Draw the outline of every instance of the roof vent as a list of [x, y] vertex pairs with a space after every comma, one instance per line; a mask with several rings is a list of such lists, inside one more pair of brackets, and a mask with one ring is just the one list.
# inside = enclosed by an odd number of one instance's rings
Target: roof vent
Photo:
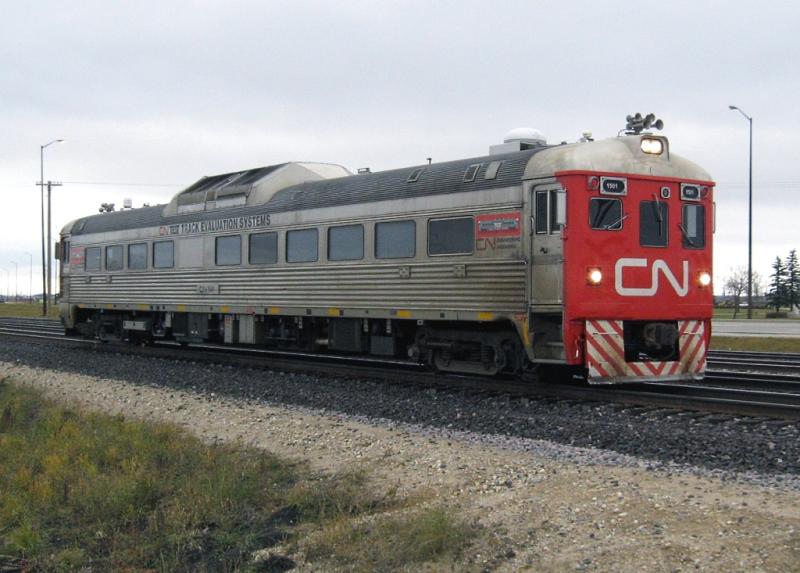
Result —
[[506, 134], [504, 138], [504, 143], [490, 146], [490, 155], [494, 155], [530, 149], [546, 145], [546, 138], [538, 129], [523, 127], [513, 129]]

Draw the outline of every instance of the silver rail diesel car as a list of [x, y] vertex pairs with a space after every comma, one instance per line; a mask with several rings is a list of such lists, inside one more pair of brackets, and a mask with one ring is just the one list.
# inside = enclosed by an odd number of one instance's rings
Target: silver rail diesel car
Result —
[[[634, 133], [602, 141], [548, 145], [536, 130], [515, 130], [487, 156], [355, 175], [339, 165], [292, 162], [202, 178], [173, 197], [168, 204], [99, 214], [72, 221], [61, 231], [60, 317], [68, 334], [141, 342], [168, 339], [182, 343], [207, 342], [410, 358], [440, 370], [485, 374], [514, 373], [531, 366], [561, 364], [587, 369], [585, 318], [571, 313], [569, 295], [567, 238], [583, 251], [601, 253], [608, 239], [618, 240], [634, 227], [638, 206], [598, 205], [606, 214], [588, 205], [591, 198], [607, 196], [585, 182], [602, 177], [610, 199], [625, 201], [624, 193], [610, 185], [612, 177], [627, 184], [631, 198], [638, 178], [659, 178], [660, 187], [677, 186], [671, 198], [664, 192], [661, 201], [681, 201], [678, 186], [689, 181], [709, 182], [709, 176], [697, 166], [670, 153], [666, 138]], [[585, 296], [607, 298], [623, 312], [605, 319], [635, 320], [640, 300], [613, 298], [615, 257], [596, 264], [609, 277], [600, 288], [595, 283]], [[685, 316], [672, 316], [664, 308], [658, 324], [678, 324]], [[595, 221], [583, 220], [586, 208], [593, 208]], [[579, 173], [581, 183], [564, 183]], [[581, 266], [580, 288], [587, 287]]]

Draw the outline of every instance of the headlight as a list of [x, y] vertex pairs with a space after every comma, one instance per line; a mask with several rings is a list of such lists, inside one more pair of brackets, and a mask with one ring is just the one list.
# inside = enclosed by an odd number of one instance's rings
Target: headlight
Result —
[[587, 283], [590, 285], [595, 286], [599, 285], [602, 281], [602, 271], [598, 268], [589, 268], [587, 271]]
[[708, 287], [711, 283], [712, 279], [711, 275], [707, 272], [701, 272], [698, 276], [698, 284], [702, 287]]
[[650, 138], [642, 138], [641, 143], [641, 150], [645, 153], [654, 155], [658, 155], [662, 154], [663, 150], [663, 143], [660, 139]]

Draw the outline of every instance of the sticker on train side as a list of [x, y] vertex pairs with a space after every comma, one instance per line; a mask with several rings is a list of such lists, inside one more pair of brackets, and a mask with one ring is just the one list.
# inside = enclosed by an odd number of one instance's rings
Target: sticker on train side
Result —
[[486, 214], [476, 216], [476, 251], [482, 251], [500, 249], [515, 249], [519, 247], [522, 232], [521, 217], [521, 211]]

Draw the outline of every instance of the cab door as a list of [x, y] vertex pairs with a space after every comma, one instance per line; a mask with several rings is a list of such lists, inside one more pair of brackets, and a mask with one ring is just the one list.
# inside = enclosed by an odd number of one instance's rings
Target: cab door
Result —
[[529, 298], [532, 312], [560, 312], [563, 302], [563, 248], [562, 231], [565, 221], [566, 195], [563, 188], [556, 183], [531, 186], [530, 190], [531, 220], [531, 274]]

